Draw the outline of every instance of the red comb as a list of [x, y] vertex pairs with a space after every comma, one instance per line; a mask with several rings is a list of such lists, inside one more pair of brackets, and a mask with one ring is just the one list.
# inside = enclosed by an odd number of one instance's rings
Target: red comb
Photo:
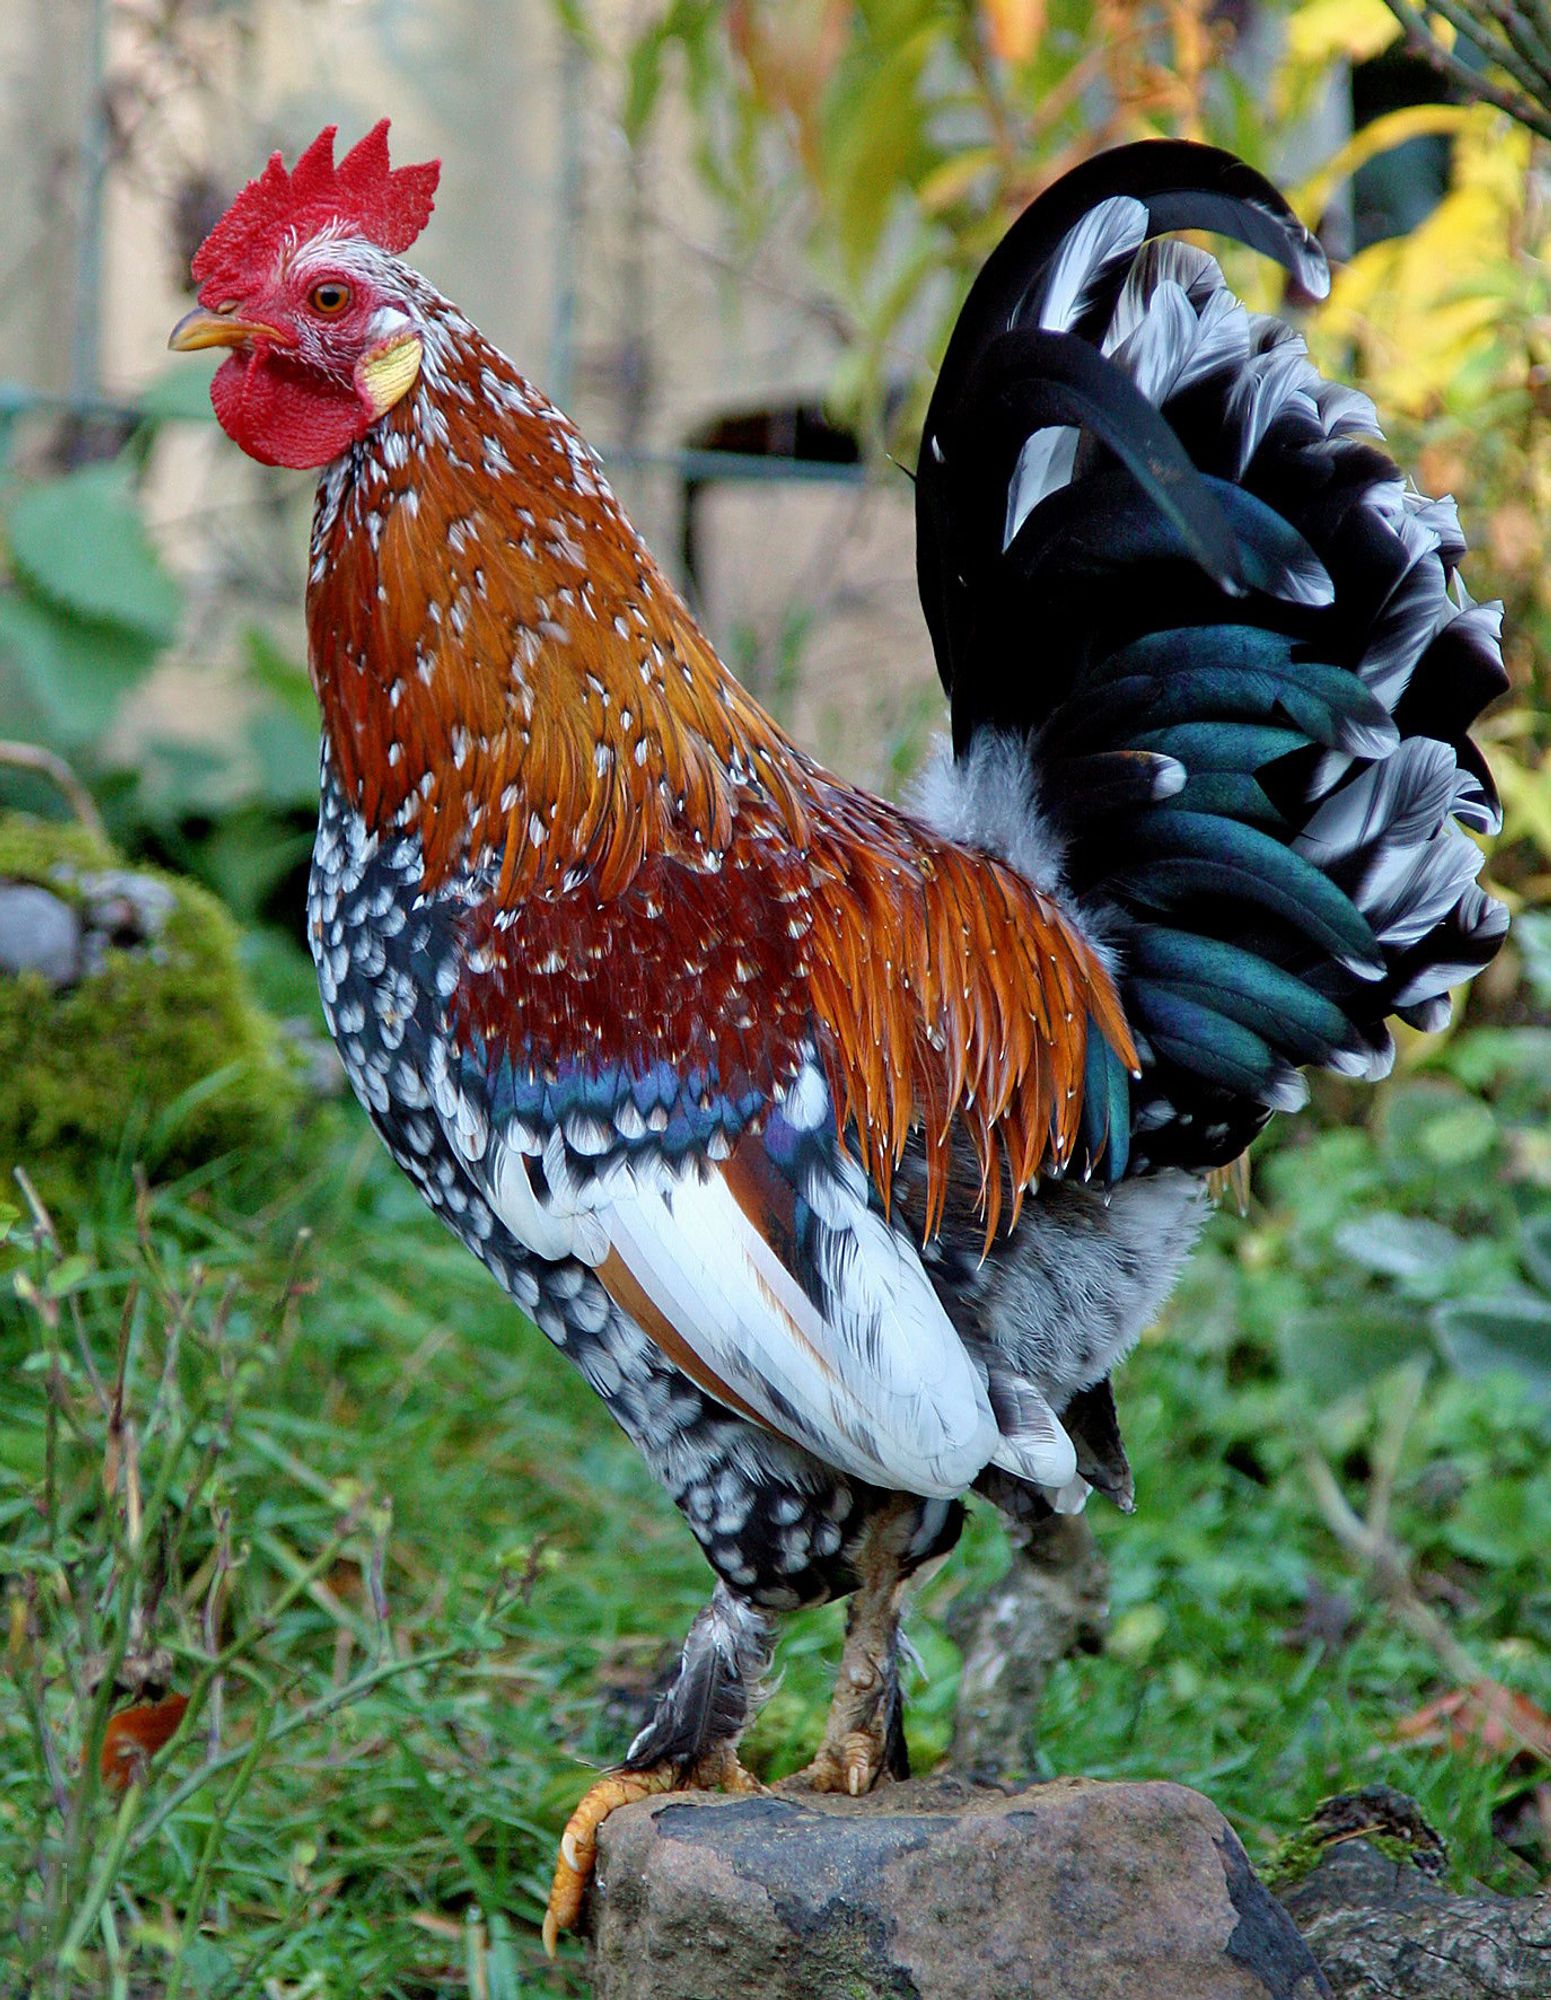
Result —
[[440, 170], [439, 160], [394, 170], [390, 167], [387, 137], [390, 122], [385, 117], [335, 165], [333, 155], [336, 126], [325, 127], [288, 172], [277, 150], [262, 173], [246, 185], [194, 256], [191, 270], [202, 291], [209, 286], [232, 292], [253, 281], [257, 269], [270, 263], [287, 237], [299, 243], [330, 222], [341, 222], [393, 254], [407, 249], [424, 227], [432, 211]]

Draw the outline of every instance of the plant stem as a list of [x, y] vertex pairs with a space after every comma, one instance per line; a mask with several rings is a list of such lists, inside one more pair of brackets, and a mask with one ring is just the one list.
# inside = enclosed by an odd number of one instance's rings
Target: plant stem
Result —
[[[1379, 1594], [1400, 1622], [1432, 1650], [1450, 1678], [1460, 1687], [1475, 1687], [1491, 1678], [1419, 1594], [1412, 1579], [1408, 1554], [1397, 1542], [1357, 1515], [1345, 1497], [1327, 1461], [1313, 1449], [1304, 1455], [1304, 1467], [1316, 1500], [1332, 1533], [1348, 1552], [1366, 1565]], [[1523, 1729], [1507, 1707], [1500, 1718], [1503, 1726], [1537, 1762], [1545, 1757], [1545, 1744]]]
[[198, 1930], [209, 1889], [209, 1882], [218, 1849], [230, 1815], [251, 1782], [267, 1740], [272, 1708], [262, 1709], [251, 1742], [232, 1782], [214, 1813], [206, 1833], [194, 1882], [190, 1891], [177, 1956], [164, 2000], [176, 2000], [181, 1987], [189, 1949]]
[[30, 772], [48, 779], [67, 801], [79, 822], [92, 834], [106, 841], [106, 829], [89, 791], [64, 759], [55, 753], [38, 745], [12, 740], [0, 741], [0, 765]]
[[87, 1893], [82, 1900], [58, 1954], [58, 1967], [66, 1972], [73, 1966], [85, 1937], [96, 1924], [128, 1851], [135, 1820], [145, 1789], [139, 1780], [133, 1780], [126, 1791], [115, 1822], [113, 1838]]
[[[320, 1720], [383, 1683], [410, 1671], [432, 1667], [469, 1651], [466, 1640], [424, 1654], [382, 1663], [301, 1709], [268, 1732], [266, 1741], [272, 1745]], [[159, 1829], [168, 1817], [221, 1771], [239, 1763], [248, 1753], [247, 1746], [240, 1746], [214, 1757], [183, 1781], [144, 1821], [130, 1844], [130, 1853], [137, 1853]]]

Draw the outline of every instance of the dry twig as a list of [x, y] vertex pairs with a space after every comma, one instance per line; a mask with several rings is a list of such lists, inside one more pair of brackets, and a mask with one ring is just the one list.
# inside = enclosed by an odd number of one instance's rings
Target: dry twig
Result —
[[[1386, 1419], [1376, 1451], [1366, 1517], [1360, 1516], [1349, 1503], [1325, 1457], [1311, 1445], [1304, 1455], [1304, 1467], [1316, 1501], [1331, 1532], [1353, 1558], [1367, 1567], [1369, 1578], [1387, 1609], [1434, 1653], [1451, 1681], [1463, 1688], [1493, 1688], [1497, 1684], [1420, 1594], [1413, 1579], [1409, 1554], [1389, 1530], [1389, 1510], [1403, 1446], [1425, 1385], [1425, 1368], [1408, 1368]], [[1500, 1704], [1503, 1730], [1527, 1753], [1542, 1761], [1547, 1750], [1543, 1736], [1524, 1726], [1508, 1704]]]
[[[1468, 101], [1489, 102], [1542, 138], [1551, 140], [1551, 9], [1546, 0], [1428, 0], [1425, 8], [1405, 0], [1385, 0], [1405, 32], [1407, 44]], [[1435, 13], [1509, 80], [1505, 83], [1463, 61], [1452, 42], [1439, 35], [1430, 18]]]

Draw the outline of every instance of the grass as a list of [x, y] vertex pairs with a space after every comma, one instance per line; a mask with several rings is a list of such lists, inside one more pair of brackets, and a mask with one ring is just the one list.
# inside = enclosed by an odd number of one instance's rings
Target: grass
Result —
[[[588, 1766], [617, 1755], [709, 1584], [691, 1539], [592, 1395], [420, 1207], [354, 1114], [333, 1109], [294, 1153], [148, 1193], [111, 1178], [63, 1244], [25, 1218], [12, 1225], [0, 1326], [0, 1548], [7, 1589], [7, 1673], [0, 1680], [0, 1988], [56, 1996], [487, 1996], [586, 1991], [577, 1950], [550, 1969], [536, 1939], [554, 1841]], [[1453, 1846], [1457, 1877], [1523, 1889], [1546, 1863], [1523, 1814], [1541, 1769], [1501, 1751], [1397, 1742], [1395, 1724], [1449, 1684], [1437, 1655], [1354, 1575], [1306, 1474], [1315, 1453], [1359, 1508], [1382, 1473], [1392, 1533], [1414, 1559], [1430, 1604], [1487, 1673], [1551, 1708], [1551, 1589], [1543, 1575], [1551, 1418], [1510, 1376], [1469, 1382], [1392, 1345], [1301, 1379], [1282, 1321], [1334, 1309], [1327, 1293], [1369, 1316], [1372, 1284], [1325, 1254], [1329, 1178], [1284, 1149], [1265, 1178], [1278, 1200], [1247, 1223], [1223, 1216], [1162, 1329], [1126, 1369], [1121, 1401], [1141, 1499], [1130, 1521], [1095, 1503], [1092, 1519], [1114, 1570], [1109, 1648], [1057, 1669], [1040, 1722], [1043, 1770], [1177, 1778], [1212, 1794], [1262, 1861], [1321, 1795], [1383, 1780], [1414, 1794]], [[992, 1582], [1007, 1558], [995, 1521], [976, 1513], [960, 1553], [924, 1591], [912, 1630], [928, 1671], [910, 1712], [917, 1765], [942, 1754], [951, 1730], [957, 1658], [942, 1621], [953, 1594]], [[840, 1631], [834, 1610], [791, 1621], [779, 1689], [754, 1732], [752, 1759], [770, 1776], [801, 1762], [817, 1738]], [[183, 1728], [120, 1795], [97, 1774], [108, 1714], [132, 1690], [189, 1696]], [[1387, 1200], [1382, 1133], [1350, 1183], [1370, 1205]], [[1305, 1614], [1340, 1595], [1350, 1599], [1346, 1631]], [[1409, 1384], [1416, 1405], [1397, 1440], [1394, 1413]]]

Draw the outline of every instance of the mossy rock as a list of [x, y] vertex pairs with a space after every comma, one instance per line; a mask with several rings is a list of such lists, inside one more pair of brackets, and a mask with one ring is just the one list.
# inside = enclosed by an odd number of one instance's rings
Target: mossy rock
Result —
[[[14, 1166], [23, 1165], [47, 1204], [66, 1215], [78, 1210], [109, 1171], [140, 1162], [161, 1181], [240, 1149], [276, 1143], [299, 1105], [300, 1085], [277, 1028], [252, 997], [237, 957], [237, 927], [214, 896], [185, 879], [138, 864], [129, 869], [112, 847], [86, 829], [0, 812], [0, 884], [40, 887], [81, 916], [85, 946], [74, 982], [61, 985], [37, 970], [0, 971], [0, 1190], [11, 1187]], [[127, 942], [91, 926], [108, 877], [155, 914], [143, 937]]]
[[1432, 1880], [1442, 1876], [1448, 1865], [1448, 1851], [1440, 1835], [1425, 1819], [1415, 1801], [1391, 1787], [1381, 1784], [1324, 1799], [1278, 1846], [1263, 1871], [1268, 1884], [1277, 1896], [1295, 1887], [1314, 1871], [1330, 1850], [1359, 1839], [1398, 1867], [1408, 1863]]

